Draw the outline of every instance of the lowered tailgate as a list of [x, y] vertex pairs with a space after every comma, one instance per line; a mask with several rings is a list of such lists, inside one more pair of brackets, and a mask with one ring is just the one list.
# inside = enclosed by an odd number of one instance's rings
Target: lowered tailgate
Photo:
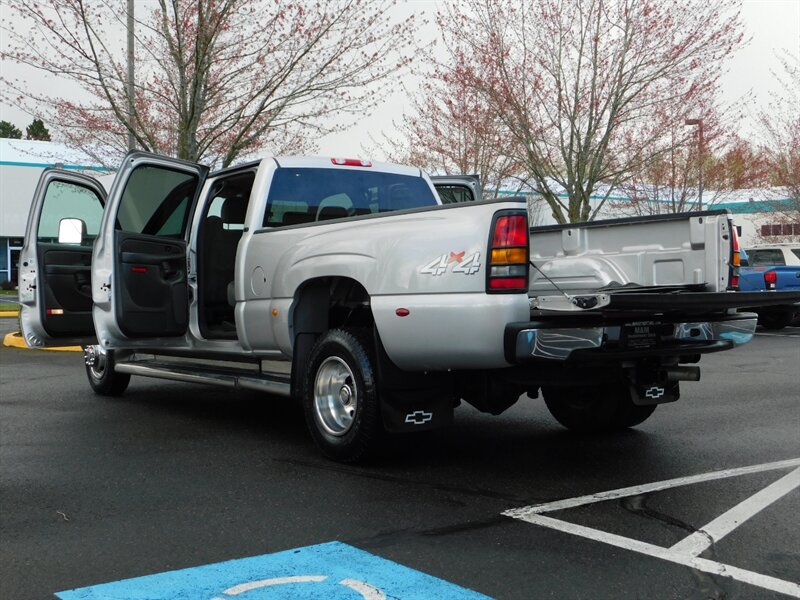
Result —
[[680, 288], [708, 292], [724, 291], [728, 286], [731, 251], [731, 233], [726, 210], [699, 212], [531, 228], [530, 240], [532, 269], [528, 294], [533, 297], [569, 294], [583, 294], [624, 289], [649, 288]]

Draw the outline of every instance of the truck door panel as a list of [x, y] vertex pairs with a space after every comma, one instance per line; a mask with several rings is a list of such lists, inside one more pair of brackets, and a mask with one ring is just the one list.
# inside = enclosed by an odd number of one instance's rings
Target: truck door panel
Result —
[[[95, 336], [92, 314], [91, 270], [93, 245], [100, 228], [106, 197], [105, 191], [98, 181], [88, 176], [60, 169], [47, 169], [41, 175], [33, 200], [29, 214], [24, 247], [20, 255], [20, 293], [22, 330], [28, 343], [33, 346], [52, 346], [93, 343]], [[61, 239], [61, 225], [66, 218], [81, 226], [73, 229], [74, 239]]]
[[39, 244], [40, 262], [40, 273], [45, 273], [42, 279], [44, 304], [43, 325], [46, 332], [53, 336], [77, 336], [93, 334], [91, 284], [91, 248], [82, 248], [68, 249], [59, 244]]
[[[94, 317], [99, 336], [109, 344], [119, 344], [123, 339], [140, 340], [142, 344], [174, 347], [186, 343], [181, 339], [188, 331], [190, 305], [187, 256], [190, 219], [207, 172], [207, 167], [184, 161], [137, 151], [128, 154], [123, 161], [109, 196], [107, 213], [102, 225], [102, 242], [95, 258], [95, 300]], [[103, 285], [110, 289], [110, 294], [103, 294]]]
[[119, 232], [117, 241], [118, 273], [121, 285], [118, 306], [118, 315], [121, 331], [131, 337], [156, 336], [178, 336], [184, 333], [188, 324], [188, 296], [186, 262], [186, 244], [183, 240], [147, 239], [135, 235]]

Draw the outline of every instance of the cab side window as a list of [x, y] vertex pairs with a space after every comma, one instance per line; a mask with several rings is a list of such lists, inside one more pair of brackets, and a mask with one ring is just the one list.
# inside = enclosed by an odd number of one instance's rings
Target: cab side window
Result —
[[41, 212], [38, 227], [38, 241], [42, 243], [57, 243], [59, 236], [59, 227], [62, 219], [80, 219], [86, 226], [85, 234], [81, 241], [81, 245], [88, 246], [92, 245], [99, 232], [104, 207], [102, 199], [91, 189], [70, 182], [54, 180], [48, 185]]
[[474, 198], [471, 190], [465, 186], [455, 185], [436, 185], [436, 190], [443, 204], [463, 203], [473, 201]]

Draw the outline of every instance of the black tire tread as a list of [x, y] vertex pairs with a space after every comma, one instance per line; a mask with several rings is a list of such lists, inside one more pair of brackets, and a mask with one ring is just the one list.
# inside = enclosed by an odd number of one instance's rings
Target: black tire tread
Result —
[[[377, 393], [377, 384], [374, 363], [373, 343], [370, 330], [365, 328], [330, 329], [317, 342], [311, 352], [306, 372], [303, 379], [303, 406], [307, 426], [316, 445], [329, 457], [339, 462], [348, 463], [362, 462], [374, 451], [381, 438], [383, 430]], [[316, 370], [315, 366], [333, 352], [348, 361], [359, 386], [359, 409], [353, 429], [339, 439], [327, 434], [318, 427], [314, 416], [313, 391]], [[342, 352], [350, 356], [342, 356]]]
[[794, 319], [794, 314], [791, 312], [771, 312], [767, 313], [760, 313], [758, 319], [758, 324], [769, 330], [780, 330], [790, 325]]
[[[639, 425], [652, 415], [657, 405], [641, 406], [634, 404], [626, 385], [608, 385], [604, 386], [554, 387], [542, 389], [546, 405], [555, 419], [566, 428], [581, 433], [590, 433], [623, 429]], [[579, 398], [584, 398], [586, 394], [593, 394], [596, 400], [576, 409], [573, 401]]]
[[126, 390], [130, 381], [131, 375], [117, 372], [114, 367], [115, 362], [113, 350], [108, 350], [106, 356], [106, 366], [102, 378], [95, 378], [87, 364], [86, 371], [90, 386], [97, 395], [108, 397], [116, 397], [122, 395]]

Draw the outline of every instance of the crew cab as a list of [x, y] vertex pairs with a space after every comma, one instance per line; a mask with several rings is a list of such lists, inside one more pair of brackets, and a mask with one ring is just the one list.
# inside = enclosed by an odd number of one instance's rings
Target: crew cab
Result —
[[704, 353], [726, 350], [750, 340], [756, 325], [755, 314], [735, 312], [736, 307], [800, 301], [800, 294], [730, 293], [733, 252], [728, 214], [718, 211], [529, 229], [524, 199], [442, 204], [429, 177], [416, 168], [350, 159], [273, 157], [212, 173], [205, 166], [136, 151], [124, 158], [109, 193], [93, 178], [56, 168], [42, 172], [30, 213], [19, 267], [22, 334], [30, 348], [82, 344], [89, 384], [100, 395], [121, 395], [134, 375], [264, 391], [266, 403], [285, 396], [301, 401], [310, 434], [325, 454], [339, 461], [359, 461], [374, 449], [385, 432], [409, 432], [448, 426], [461, 399], [492, 415], [501, 413], [523, 395], [542, 396], [557, 421], [579, 431], [627, 428], [646, 420], [658, 404], [679, 399], [679, 381], [700, 379], [696, 363]]

